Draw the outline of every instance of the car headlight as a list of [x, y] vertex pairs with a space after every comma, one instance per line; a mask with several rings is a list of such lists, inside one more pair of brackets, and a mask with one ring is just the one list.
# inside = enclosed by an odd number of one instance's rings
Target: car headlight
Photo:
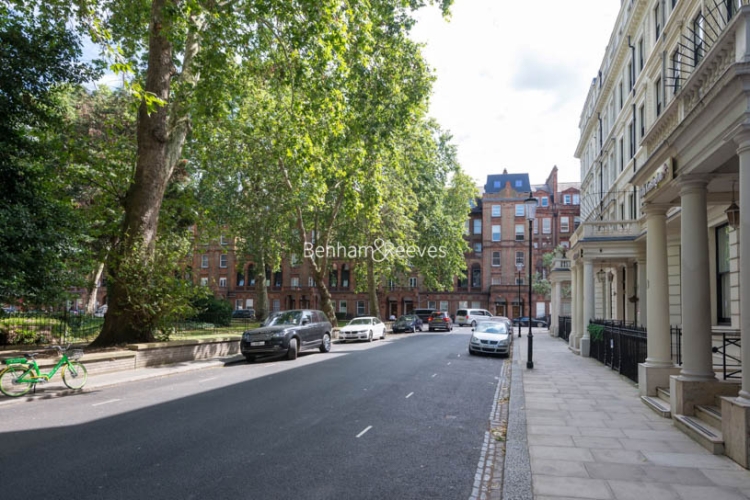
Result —
[[471, 338], [471, 343], [478, 344], [480, 344], [481, 343], [479, 339], [473, 336]]
[[278, 338], [283, 337], [285, 336], [287, 332], [281, 331], [271, 334], [273, 338]]

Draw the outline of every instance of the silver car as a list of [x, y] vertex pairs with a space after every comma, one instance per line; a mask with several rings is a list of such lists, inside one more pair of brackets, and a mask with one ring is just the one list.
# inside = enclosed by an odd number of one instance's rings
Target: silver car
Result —
[[512, 340], [512, 335], [505, 322], [501, 321], [486, 321], [479, 324], [473, 328], [468, 348], [471, 355], [475, 355], [480, 353], [508, 355], [510, 351], [510, 347]]
[[474, 328], [478, 323], [490, 320], [493, 316], [488, 310], [480, 309], [460, 309], [456, 311], [455, 322], [458, 326], [470, 325]]

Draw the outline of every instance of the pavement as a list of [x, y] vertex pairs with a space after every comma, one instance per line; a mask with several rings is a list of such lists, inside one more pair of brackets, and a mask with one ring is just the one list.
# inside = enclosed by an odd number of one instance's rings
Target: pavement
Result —
[[672, 421], [658, 415], [641, 402], [636, 384], [592, 358], [583, 358], [570, 352], [566, 342], [540, 329], [533, 337], [533, 369], [527, 369], [527, 334], [516, 340], [511, 373], [511, 394], [503, 491], [503, 500], [530, 499], [545, 500], [601, 499], [628, 500], [750, 500], [750, 472], [723, 455], [713, 455], [673, 425]]
[[[671, 420], [660, 417], [639, 400], [637, 385], [592, 358], [583, 358], [572, 353], [565, 341], [550, 336], [546, 330], [535, 329], [533, 348], [534, 369], [527, 369], [527, 332], [515, 339], [510, 371], [510, 398], [507, 417], [508, 425], [504, 450], [497, 450], [499, 459], [504, 451], [503, 488], [476, 494], [471, 497], [510, 500], [574, 500], [582, 499], [623, 500], [750, 500], [750, 472], [724, 456], [712, 454], [674, 426]], [[240, 354], [228, 357], [90, 376], [84, 390], [95, 390], [115, 385], [191, 371], [215, 368], [244, 360]], [[37, 394], [14, 399], [0, 397], [0, 407], [20, 401], [60, 396], [72, 392], [58, 378], [38, 388]]]

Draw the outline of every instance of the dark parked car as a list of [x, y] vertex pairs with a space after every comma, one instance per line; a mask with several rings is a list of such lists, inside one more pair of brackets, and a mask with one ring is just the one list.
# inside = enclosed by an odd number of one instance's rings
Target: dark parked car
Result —
[[232, 318], [247, 319], [255, 319], [255, 313], [254, 309], [237, 309], [232, 312]]
[[436, 311], [430, 316], [428, 324], [428, 330], [430, 331], [441, 330], [452, 331], [453, 327], [453, 323], [450, 316], [447, 312], [441, 311]]
[[[529, 317], [523, 317], [519, 318], [513, 318], [513, 325], [516, 326], [520, 323], [521, 327], [525, 326], [528, 327], [529, 323]], [[538, 318], [534, 318], [532, 321], [532, 327], [542, 327], [547, 328], [547, 322], [543, 319]]]
[[278, 355], [284, 355], [291, 360], [296, 359], [299, 351], [318, 348], [323, 354], [331, 350], [331, 336], [332, 326], [326, 315], [322, 311], [314, 310], [289, 310], [275, 313], [268, 317], [259, 329], [244, 331], [240, 345], [241, 351], [248, 362], [254, 362], [258, 357]]
[[436, 310], [432, 309], [425, 309], [419, 308], [414, 310], [413, 314], [414, 314], [420, 318], [423, 322], [424, 323], [428, 322], [429, 319], [432, 314]]
[[410, 315], [404, 315], [398, 318], [393, 325], [392, 329], [393, 333], [422, 331], [423, 322], [415, 313]]

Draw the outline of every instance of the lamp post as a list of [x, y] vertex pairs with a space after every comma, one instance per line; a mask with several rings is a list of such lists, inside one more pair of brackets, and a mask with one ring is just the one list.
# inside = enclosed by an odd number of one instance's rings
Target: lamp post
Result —
[[533, 248], [533, 222], [535, 218], [535, 211], [539, 201], [531, 195], [529, 198], [525, 200], [527, 218], [529, 222], [529, 293], [528, 297], [529, 307], [529, 314], [528, 319], [529, 323], [528, 344], [527, 367], [529, 369], [533, 369], [533, 344], [532, 321], [531, 315], [532, 311], [532, 282], [533, 262], [532, 258]]
[[522, 307], [521, 302], [521, 276], [523, 268], [523, 264], [517, 263], [516, 265], [518, 273], [517, 281], [518, 289], [518, 305], [519, 309], [518, 322], [518, 337], [521, 338], [521, 321], [520, 319], [523, 315]]

